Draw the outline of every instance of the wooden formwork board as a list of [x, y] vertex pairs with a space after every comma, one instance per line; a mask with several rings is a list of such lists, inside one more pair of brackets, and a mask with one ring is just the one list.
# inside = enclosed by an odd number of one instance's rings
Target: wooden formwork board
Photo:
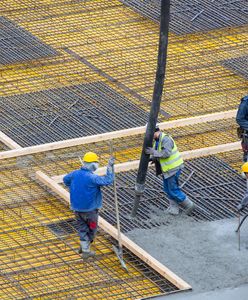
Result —
[[[225, 144], [209, 147], [192, 150], [181, 152], [181, 154], [184, 160], [188, 160], [191, 159], [205, 156], [212, 155], [219, 153], [227, 152], [241, 149], [241, 145], [240, 142], [233, 142], [235, 143], [231, 143]], [[137, 169], [139, 166], [139, 160], [134, 160], [136, 161], [130, 161], [125, 163], [117, 164], [115, 166], [115, 171], [116, 173], [128, 171]], [[63, 175], [58, 175], [50, 177], [57, 183], [62, 183], [63, 181], [63, 177], [67, 174], [61, 174]], [[103, 168], [99, 168], [96, 172], [98, 175], [102, 175], [106, 174], [106, 167], [101, 167]]]
[[22, 148], [19, 144], [14, 141], [9, 137], [7, 135], [0, 131], [0, 141], [11, 149], [18, 149]]
[[[178, 288], [181, 290], [187, 290], [191, 289], [191, 286], [154, 258], [144, 250], [136, 244], [123, 234], [121, 234], [122, 242], [123, 245], [153, 269], [176, 286]], [[44, 173], [40, 171], [36, 171], [36, 179], [41, 182], [58, 195], [64, 200], [68, 203], [70, 202], [69, 197], [69, 193], [62, 187]], [[118, 239], [118, 233], [116, 228], [106, 221], [103, 218], [99, 217], [99, 225], [106, 233], [110, 234], [113, 238]]]
[[[21, 156], [48, 151], [65, 148], [86, 144], [93, 143], [120, 138], [142, 134], [146, 131], [146, 126], [137, 127], [128, 129], [111, 132], [78, 138], [55, 142], [18, 149], [21, 147], [16, 143], [16, 148], [11, 148], [15, 150], [4, 151], [0, 153], [0, 159], [2, 159]], [[236, 116], [236, 110], [231, 110], [224, 112], [209, 114], [183, 119], [181, 119], [159, 123], [161, 130], [165, 130], [171, 128], [187, 126], [202, 123], [210, 122], [220, 120], [232, 118]], [[2, 139], [3, 143], [5, 141]]]

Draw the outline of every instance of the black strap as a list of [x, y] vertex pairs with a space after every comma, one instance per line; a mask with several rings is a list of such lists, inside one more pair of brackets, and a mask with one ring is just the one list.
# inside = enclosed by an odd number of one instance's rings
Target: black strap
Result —
[[248, 216], [248, 214], [246, 214], [243, 218], [238, 227], [236, 231], [234, 232], [238, 232], [240, 229], [243, 223]]

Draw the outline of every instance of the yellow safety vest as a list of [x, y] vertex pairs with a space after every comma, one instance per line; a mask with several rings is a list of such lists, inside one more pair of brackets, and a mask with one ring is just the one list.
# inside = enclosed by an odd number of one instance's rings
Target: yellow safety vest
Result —
[[[158, 147], [157, 151], [162, 151], [162, 141], [165, 136], [169, 136], [172, 140], [174, 144], [171, 154], [168, 158], [159, 158], [159, 160], [161, 167], [163, 173], [168, 172], [168, 171], [178, 167], [183, 164], [183, 160], [180, 153], [177, 148], [176, 144], [171, 136], [168, 135], [164, 133], [163, 132], [160, 136]], [[155, 148], [156, 144], [154, 141], [153, 148]]]

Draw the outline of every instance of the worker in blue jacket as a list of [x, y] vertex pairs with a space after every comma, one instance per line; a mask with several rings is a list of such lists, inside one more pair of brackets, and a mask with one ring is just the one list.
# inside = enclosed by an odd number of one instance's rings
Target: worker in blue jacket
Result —
[[236, 117], [236, 121], [240, 127], [237, 130], [238, 136], [241, 140], [241, 144], [244, 155], [243, 156], [243, 161], [246, 162], [247, 162], [248, 158], [248, 94], [241, 99], [241, 100], [237, 113]]
[[63, 181], [65, 185], [69, 187], [70, 191], [70, 199], [71, 209], [74, 211], [78, 224], [80, 240], [80, 246], [79, 253], [82, 253], [82, 257], [86, 259], [95, 255], [95, 252], [90, 250], [90, 245], [93, 241], [97, 232], [98, 222], [98, 211], [102, 206], [102, 201], [101, 186], [106, 186], [112, 184], [114, 179], [113, 167], [114, 163], [114, 157], [109, 158], [106, 175], [100, 176], [94, 173], [99, 166], [99, 158], [94, 152], [89, 152], [84, 155], [83, 161], [83, 165], [80, 170], [76, 170], [64, 176]]

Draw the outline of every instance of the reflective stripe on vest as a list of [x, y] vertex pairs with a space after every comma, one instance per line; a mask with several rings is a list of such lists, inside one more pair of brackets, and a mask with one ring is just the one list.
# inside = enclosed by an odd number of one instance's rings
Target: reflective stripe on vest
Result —
[[[166, 158], [160, 158], [159, 160], [161, 167], [161, 168], [164, 173], [177, 167], [183, 164], [183, 160], [180, 153], [177, 148], [176, 144], [171, 136], [162, 133], [160, 137], [159, 143], [158, 146], [158, 151], [162, 151], [162, 141], [165, 136], [169, 136], [173, 142], [174, 144], [170, 157]], [[155, 148], [155, 144], [154, 142], [154, 146]]]

